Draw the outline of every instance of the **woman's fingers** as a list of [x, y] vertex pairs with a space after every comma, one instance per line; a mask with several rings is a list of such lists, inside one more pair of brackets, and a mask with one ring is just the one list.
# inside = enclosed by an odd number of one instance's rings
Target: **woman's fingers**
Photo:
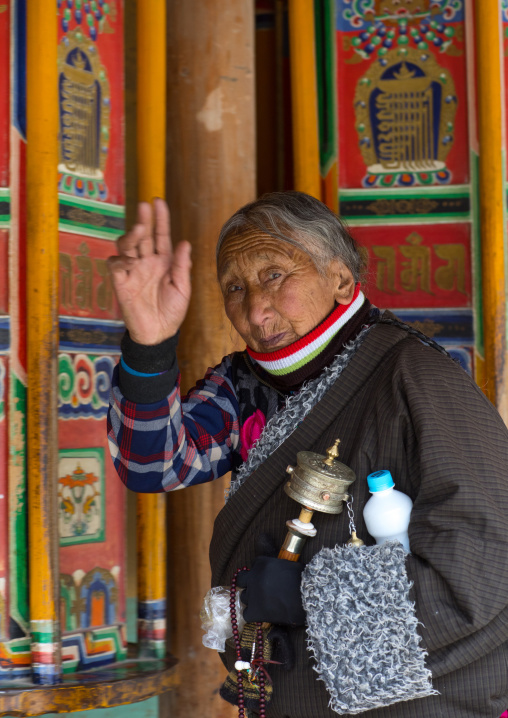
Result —
[[139, 258], [147, 257], [154, 253], [153, 230], [153, 215], [152, 206], [146, 202], [140, 202], [137, 209], [138, 223], [144, 230], [137, 247]]
[[124, 256], [112, 256], [107, 259], [108, 266], [114, 285], [117, 285], [123, 283], [127, 277], [129, 272], [139, 260], [136, 258], [123, 255]]
[[145, 228], [143, 224], [135, 224], [132, 228], [126, 235], [120, 236], [116, 242], [117, 249], [119, 256], [138, 258], [139, 254], [138, 247], [144, 236]]
[[170, 236], [169, 210], [165, 201], [161, 199], [155, 199], [152, 207], [148, 202], [142, 202], [138, 203], [137, 222], [128, 233], [117, 240], [117, 247], [119, 255], [137, 258], [147, 257], [155, 253], [171, 257], [172, 250]]
[[173, 259], [171, 266], [171, 282], [185, 298], [189, 299], [191, 294], [191, 278], [190, 271], [192, 266], [191, 257], [191, 243], [184, 241], [178, 244], [174, 252]]
[[163, 199], [157, 198], [153, 202], [154, 220], [154, 239], [155, 253], [163, 255], [171, 255], [172, 249], [170, 231], [170, 215], [167, 203]]
[[152, 208], [151, 204], [147, 202], [139, 202], [137, 206], [137, 224], [144, 226], [144, 236], [151, 236], [152, 234], [153, 223]]

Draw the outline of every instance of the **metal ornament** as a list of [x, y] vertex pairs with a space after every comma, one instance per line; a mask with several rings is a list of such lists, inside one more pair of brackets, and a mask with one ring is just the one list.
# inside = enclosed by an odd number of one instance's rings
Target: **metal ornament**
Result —
[[351, 534], [351, 538], [347, 541], [346, 545], [348, 546], [359, 547], [364, 545], [364, 541], [357, 537], [355, 524], [354, 520], [353, 503], [353, 498], [352, 496], [347, 500], [346, 504], [348, 512], [349, 522], [349, 529]]

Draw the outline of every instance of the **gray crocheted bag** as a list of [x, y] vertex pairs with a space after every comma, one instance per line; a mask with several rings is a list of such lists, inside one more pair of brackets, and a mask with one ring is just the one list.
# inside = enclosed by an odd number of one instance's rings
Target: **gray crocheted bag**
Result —
[[409, 599], [410, 582], [405, 569], [406, 552], [398, 542], [388, 542], [378, 546], [324, 548], [315, 555], [304, 571], [302, 579], [302, 596], [308, 622], [308, 647], [315, 659], [315, 669], [325, 684], [330, 695], [330, 707], [339, 714], [354, 714], [399, 702], [437, 694], [432, 688], [430, 671], [425, 666], [426, 654], [420, 644], [414, 605]]

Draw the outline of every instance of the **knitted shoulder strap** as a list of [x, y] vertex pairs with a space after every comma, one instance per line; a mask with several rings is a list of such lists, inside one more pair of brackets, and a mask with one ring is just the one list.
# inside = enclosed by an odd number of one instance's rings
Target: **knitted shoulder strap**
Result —
[[457, 360], [453, 358], [445, 348], [422, 332], [408, 324], [403, 322], [395, 317], [391, 317], [381, 314], [375, 319], [374, 324], [385, 324], [395, 326], [405, 331], [409, 334], [416, 337], [424, 344], [433, 348], [453, 361], [457, 363]]

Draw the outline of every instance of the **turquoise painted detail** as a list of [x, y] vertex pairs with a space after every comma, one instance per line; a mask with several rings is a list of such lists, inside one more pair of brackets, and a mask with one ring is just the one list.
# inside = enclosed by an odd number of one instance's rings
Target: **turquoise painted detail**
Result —
[[127, 597], [126, 602], [126, 618], [127, 640], [128, 643], [137, 643], [137, 597]]

